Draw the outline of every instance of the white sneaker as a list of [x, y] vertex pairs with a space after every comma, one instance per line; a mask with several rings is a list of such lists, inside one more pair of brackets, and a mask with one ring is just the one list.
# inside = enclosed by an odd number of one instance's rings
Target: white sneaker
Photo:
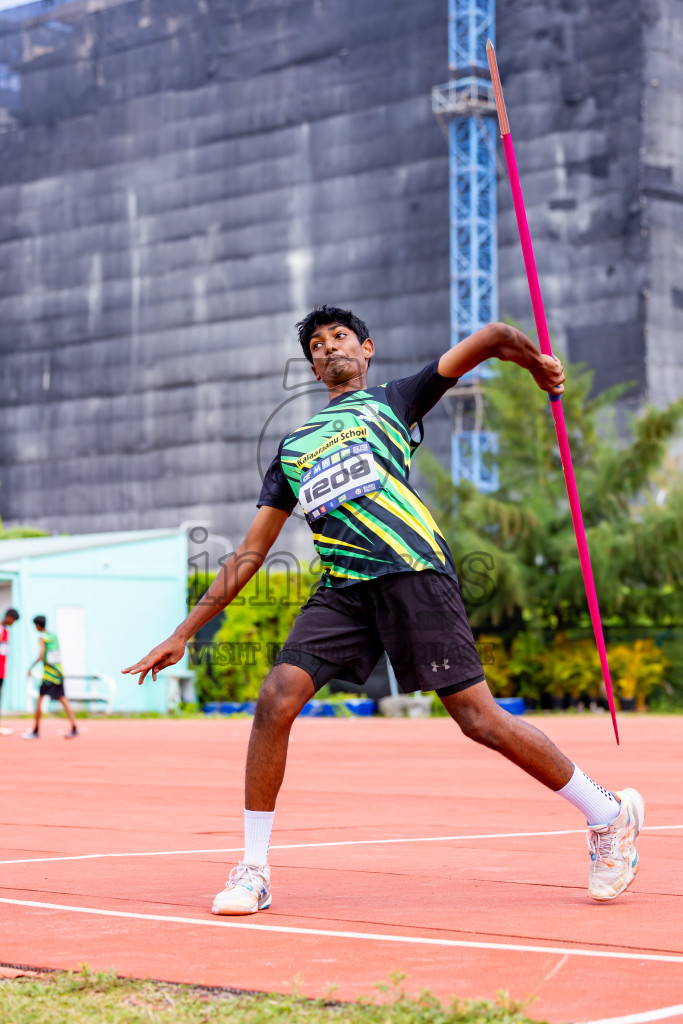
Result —
[[30, 740], [33, 739], [40, 739], [40, 734], [32, 730], [28, 730], [21, 734], [22, 739]]
[[270, 869], [268, 865], [256, 866], [241, 862], [232, 870], [224, 890], [215, 897], [211, 913], [219, 915], [242, 915], [251, 914], [269, 907], [271, 903], [270, 876]]
[[0, 736], [8, 736], [13, 734], [13, 729], [6, 727], [0, 727]]
[[635, 841], [644, 821], [644, 801], [635, 789], [627, 789], [615, 794], [621, 803], [620, 814], [609, 824], [589, 826], [587, 836], [591, 859], [589, 874], [589, 896], [598, 901], [609, 901], [620, 895], [633, 881], [638, 870], [638, 855], [635, 848]]

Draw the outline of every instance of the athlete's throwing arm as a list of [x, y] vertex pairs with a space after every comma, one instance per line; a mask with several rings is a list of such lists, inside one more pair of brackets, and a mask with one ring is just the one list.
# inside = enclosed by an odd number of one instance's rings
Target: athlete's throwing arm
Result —
[[281, 510], [264, 506], [259, 509], [243, 541], [236, 550], [227, 557], [220, 571], [207, 591], [190, 613], [169, 638], [150, 651], [148, 655], [137, 663], [121, 671], [125, 673], [140, 674], [138, 682], [142, 684], [149, 671], [155, 681], [160, 671], [175, 664], [183, 657], [187, 643], [202, 626], [225, 608], [248, 582], [261, 566], [288, 518], [288, 513]]

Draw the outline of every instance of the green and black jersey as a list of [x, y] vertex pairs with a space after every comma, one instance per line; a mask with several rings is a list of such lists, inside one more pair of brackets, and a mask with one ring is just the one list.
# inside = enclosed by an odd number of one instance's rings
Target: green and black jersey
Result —
[[266, 474], [258, 505], [279, 508], [291, 513], [299, 500], [313, 533], [314, 544], [322, 564], [324, 584], [337, 588], [396, 572], [430, 569], [456, 578], [451, 552], [431, 515], [408, 479], [414, 444], [411, 439], [411, 430], [457, 380], [439, 375], [436, 360], [415, 375], [367, 389], [348, 392], [336, 398], [304, 424], [284, 438]]
[[39, 635], [44, 644], [43, 665], [43, 682], [47, 682], [58, 684], [63, 682], [63, 675], [58, 638], [55, 634], [46, 630], [39, 634]]

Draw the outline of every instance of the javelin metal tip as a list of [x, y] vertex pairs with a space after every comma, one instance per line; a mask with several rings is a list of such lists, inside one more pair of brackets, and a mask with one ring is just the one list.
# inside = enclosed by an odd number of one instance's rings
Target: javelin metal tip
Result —
[[510, 129], [507, 117], [495, 52], [493, 45], [488, 38], [486, 48], [487, 56], [492, 82], [499, 122], [502, 136], [510, 135]]

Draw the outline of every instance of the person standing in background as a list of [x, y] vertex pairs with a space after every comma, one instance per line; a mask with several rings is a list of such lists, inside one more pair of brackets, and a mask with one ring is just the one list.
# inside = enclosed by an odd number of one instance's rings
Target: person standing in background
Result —
[[[8, 653], [9, 639], [9, 634], [8, 627], [11, 627], [20, 617], [18, 612], [13, 608], [8, 608], [0, 624], [0, 699], [1, 701], [2, 688], [6, 671], [6, 661]], [[0, 736], [4, 736], [11, 735], [14, 731], [10, 728], [2, 728], [0, 718]]]
[[23, 739], [40, 739], [39, 727], [40, 725], [42, 700], [44, 696], [60, 701], [64, 708], [71, 724], [71, 731], [65, 734], [66, 740], [79, 736], [74, 715], [64, 691], [63, 676], [58, 640], [56, 634], [46, 631], [46, 616], [38, 615], [33, 620], [40, 637], [40, 649], [38, 657], [29, 668], [28, 675], [30, 680], [31, 671], [35, 665], [42, 661], [43, 665], [43, 675], [35, 711], [34, 728], [21, 734]]

